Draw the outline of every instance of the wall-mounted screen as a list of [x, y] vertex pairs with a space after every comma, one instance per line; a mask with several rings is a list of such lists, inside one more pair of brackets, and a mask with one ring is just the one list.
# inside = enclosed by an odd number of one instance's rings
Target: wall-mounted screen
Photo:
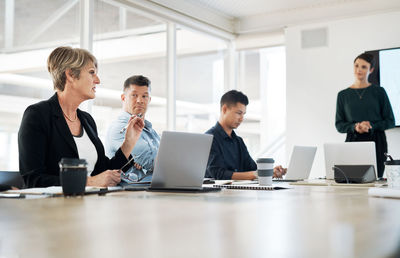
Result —
[[370, 51], [365, 52], [374, 55], [376, 62], [376, 67], [373, 73], [370, 74], [369, 81], [379, 85], [385, 88], [392, 106], [393, 111], [395, 118], [395, 122], [396, 126], [400, 126], [400, 48], [394, 48], [390, 49], [385, 49]]

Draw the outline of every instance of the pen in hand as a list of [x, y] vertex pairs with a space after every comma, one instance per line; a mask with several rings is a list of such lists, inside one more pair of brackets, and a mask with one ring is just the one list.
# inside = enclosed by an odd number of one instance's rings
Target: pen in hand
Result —
[[123, 169], [128, 165], [134, 160], [134, 157], [132, 157], [132, 158], [128, 160], [128, 161], [125, 165], [120, 168], [120, 172], [121, 170], [123, 173]]
[[[121, 133], [125, 132], [128, 127], [129, 123], [127, 125], [120, 130], [120, 134]], [[142, 118], [142, 114], [140, 113], [136, 115], [132, 115], [131, 117], [135, 117], [136, 116], [140, 118]]]

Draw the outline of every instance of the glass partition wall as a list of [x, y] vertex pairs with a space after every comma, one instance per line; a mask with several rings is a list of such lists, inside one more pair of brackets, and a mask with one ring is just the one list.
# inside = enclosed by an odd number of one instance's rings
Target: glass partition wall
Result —
[[286, 165], [285, 133], [286, 127], [286, 63], [285, 48], [281, 46], [275, 47], [245, 50], [238, 52], [238, 89], [246, 93], [249, 98], [249, 103], [246, 117], [238, 131], [246, 143], [250, 153], [254, 158], [263, 157], [274, 157], [276, 164]]
[[[82, 21], [85, 15], [82, 11], [82, 2], [89, 1], [93, 4], [91, 14], [90, 49], [99, 60], [99, 76], [101, 81], [94, 100], [82, 108], [91, 112], [97, 124], [100, 137], [104, 140], [108, 127], [121, 111], [121, 95], [124, 81], [127, 77], [140, 74], [149, 78], [152, 83], [151, 101], [146, 118], [152, 122], [153, 126], [159, 134], [168, 128], [167, 110], [174, 113], [175, 130], [202, 133], [214, 125], [219, 116], [219, 100], [223, 93], [229, 89], [236, 88], [248, 95], [250, 102], [243, 124], [239, 127], [238, 132], [245, 140], [250, 152], [255, 157], [285, 151], [279, 141], [284, 141], [285, 100], [284, 63], [284, 48], [258, 49], [234, 51], [229, 39], [215, 36], [174, 21], [176, 42], [175, 53], [170, 53], [167, 48], [167, 24], [172, 22], [161, 15], [146, 12], [131, 5], [121, 4], [125, 1], [96, 0], [0, 0], [0, 146], [0, 170], [18, 170], [17, 134], [23, 113], [27, 106], [50, 97], [54, 92], [51, 79], [47, 71], [46, 64], [47, 57], [54, 48], [64, 45], [75, 47], [81, 47]], [[175, 110], [170, 110], [168, 104], [168, 69], [175, 69], [175, 95], [171, 100], [175, 105]], [[176, 67], [169, 67], [167, 58], [174, 58]], [[272, 103], [276, 100], [280, 100], [279, 107]], [[232, 81], [230, 74], [235, 74], [236, 81]], [[278, 146], [270, 144], [277, 140]], [[271, 120], [275, 121], [271, 128]], [[235, 64], [232, 68], [232, 59]]]
[[197, 32], [181, 26], [177, 31], [177, 77], [176, 100], [176, 130], [181, 131], [203, 133], [213, 126], [218, 119], [219, 113], [219, 102], [225, 87], [225, 61], [227, 50], [227, 42], [202, 33]]
[[122, 106], [121, 97], [124, 81], [129, 77], [133, 75], [142, 75], [148, 77], [151, 82], [151, 100], [146, 117], [151, 122], [157, 132], [161, 133], [166, 127], [166, 67], [166, 26], [165, 22], [144, 16], [136, 12], [131, 8], [126, 8], [120, 5], [114, 5], [112, 1], [95, 1], [94, 7], [93, 30], [93, 54], [99, 59], [99, 76], [101, 80], [92, 108], [92, 114], [96, 121], [99, 131], [100, 138], [104, 140], [108, 128], [111, 122], [118, 116], [121, 111]]
[[26, 107], [41, 100], [49, 98], [54, 92], [51, 79], [47, 71], [46, 60], [51, 51], [56, 47], [62, 45], [79, 46], [79, 1], [75, 0], [66, 1], [62, 0], [51, 1], [47, 0], [5, 0], [0, 2], [0, 147], [0, 170], [11, 170], [18, 171], [18, 157], [17, 134], [23, 113]]

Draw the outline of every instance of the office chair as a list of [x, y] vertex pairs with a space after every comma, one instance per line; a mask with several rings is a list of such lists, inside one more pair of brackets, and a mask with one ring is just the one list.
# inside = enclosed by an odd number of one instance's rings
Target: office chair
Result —
[[19, 171], [0, 171], [0, 184], [12, 186], [16, 187], [20, 189], [21, 189], [25, 187], [24, 181]]

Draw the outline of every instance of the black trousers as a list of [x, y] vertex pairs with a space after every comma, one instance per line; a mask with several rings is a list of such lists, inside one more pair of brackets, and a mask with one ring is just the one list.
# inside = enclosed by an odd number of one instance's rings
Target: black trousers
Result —
[[386, 157], [383, 153], [387, 152], [387, 145], [386, 136], [384, 131], [375, 131], [367, 133], [361, 134], [360, 134], [356, 132], [352, 133], [347, 133], [346, 142], [354, 142], [371, 141], [375, 142], [376, 153], [377, 165], [377, 170], [378, 177], [382, 177], [384, 172], [384, 162], [386, 161]]

